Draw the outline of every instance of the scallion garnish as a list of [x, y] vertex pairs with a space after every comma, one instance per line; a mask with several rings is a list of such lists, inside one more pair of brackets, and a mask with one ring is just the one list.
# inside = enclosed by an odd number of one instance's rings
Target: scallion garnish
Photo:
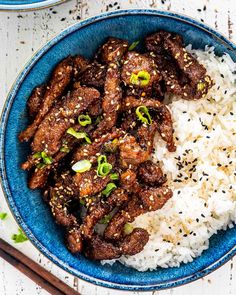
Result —
[[3, 212], [1, 212], [0, 215], [0, 220], [5, 220], [7, 217], [7, 213]]
[[128, 51], [130, 51], [134, 50], [134, 48], [141, 42], [139, 41], [135, 41], [129, 46]]
[[35, 166], [40, 169], [44, 167], [45, 165], [49, 165], [52, 164], [53, 160], [52, 157], [49, 156], [45, 153], [47, 152], [41, 151], [43, 152], [38, 152], [33, 155], [33, 158], [36, 159], [40, 159], [44, 160], [40, 163]]
[[74, 172], [82, 173], [86, 171], [90, 170], [90, 169], [92, 166], [91, 162], [88, 160], [81, 160], [77, 162], [72, 166], [72, 170], [76, 171]]
[[138, 85], [144, 87], [142, 86], [147, 86], [149, 83], [150, 79], [150, 75], [147, 71], [141, 70], [143, 71], [139, 71], [137, 74], [133, 73], [131, 74], [130, 81], [131, 84]]
[[107, 162], [107, 159], [105, 155], [102, 155], [98, 157], [98, 161], [97, 174], [98, 176], [103, 177], [109, 174], [112, 169], [112, 165]]
[[112, 217], [111, 215], [106, 215], [98, 222], [101, 224], [108, 224]]
[[128, 234], [132, 233], [133, 229], [133, 225], [129, 223], [126, 223], [124, 227], [124, 231], [125, 235], [130, 235]]
[[150, 115], [147, 107], [145, 106], [138, 106], [136, 110], [136, 114], [139, 120], [141, 120], [143, 123], [151, 125], [150, 124], [152, 123], [152, 119]]
[[47, 166], [45, 165], [47, 164], [42, 163], [38, 163], [36, 166], [37, 169], [42, 169]]
[[102, 195], [106, 196], [107, 198], [116, 187], [117, 189], [117, 186], [113, 183], [108, 183], [106, 187], [102, 192]]
[[83, 114], [79, 116], [78, 119], [79, 124], [84, 127], [84, 126], [89, 125], [92, 123], [91, 117], [88, 115], [83, 115]]
[[110, 179], [113, 180], [118, 180], [119, 178], [119, 174], [117, 173], [113, 173], [110, 175]]
[[91, 144], [91, 141], [87, 134], [88, 133], [82, 132], [76, 132], [71, 126], [66, 132], [71, 135], [78, 139], [85, 139], [87, 143]]
[[28, 239], [25, 235], [21, 229], [18, 229], [19, 234], [18, 232], [18, 234], [13, 234], [12, 236], [12, 240], [16, 243], [21, 243], [27, 241]]
[[68, 153], [70, 152], [70, 149], [66, 146], [62, 146], [60, 149], [61, 152]]
[[112, 169], [112, 165], [108, 163], [103, 163], [100, 165], [99, 166], [97, 170], [97, 175], [101, 177], [103, 177], [109, 174]]

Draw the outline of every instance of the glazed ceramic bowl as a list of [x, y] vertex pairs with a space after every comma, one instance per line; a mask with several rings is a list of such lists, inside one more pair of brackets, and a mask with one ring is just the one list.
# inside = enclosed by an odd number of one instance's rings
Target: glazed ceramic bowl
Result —
[[0, 0], [0, 10], [18, 11], [19, 10], [34, 10], [43, 8], [47, 8], [52, 6], [63, 2], [67, 0]]
[[62, 268], [72, 274], [90, 282], [103, 286], [126, 290], [155, 290], [177, 286], [197, 279], [211, 272], [231, 258], [236, 253], [236, 227], [219, 233], [211, 238], [209, 249], [191, 263], [183, 264], [178, 268], [158, 269], [154, 271], [140, 272], [117, 263], [111, 265], [102, 265], [98, 262], [90, 261], [81, 255], [74, 256], [65, 248], [63, 231], [55, 224], [48, 207], [41, 198], [39, 191], [29, 190], [27, 186], [27, 173], [20, 169], [20, 164], [25, 160], [28, 153], [28, 145], [19, 143], [16, 135], [27, 126], [26, 103], [27, 99], [34, 87], [46, 81], [53, 67], [62, 59], [69, 55], [81, 54], [88, 58], [92, 57], [98, 46], [105, 41], [108, 36], [128, 39], [131, 42], [142, 39], [148, 34], [162, 29], [171, 31], [181, 34], [184, 38], [185, 44], [192, 43], [194, 48], [200, 48], [204, 49], [205, 45], [214, 46], [217, 54], [221, 55], [225, 51], [236, 61], [236, 47], [224, 37], [206, 26], [186, 17], [172, 13], [152, 10], [127, 10], [100, 15], [78, 23], [64, 31], [48, 43], [33, 57], [20, 74], [12, 88], [6, 102], [1, 121], [1, 136], [0, 141], [1, 155], [0, 159], [2, 183], [8, 203], [17, 221], [33, 244], [49, 259]]

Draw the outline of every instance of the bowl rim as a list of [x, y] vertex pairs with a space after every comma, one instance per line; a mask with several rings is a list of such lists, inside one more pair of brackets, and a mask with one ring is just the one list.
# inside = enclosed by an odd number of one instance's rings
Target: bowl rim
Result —
[[182, 22], [188, 23], [211, 34], [225, 43], [235, 51], [236, 51], [236, 45], [223, 35], [212, 28], [194, 19], [179, 13], [161, 10], [147, 9], [128, 9], [104, 13], [93, 16], [68, 27], [51, 39], [37, 51], [29, 60], [18, 75], [15, 81], [10, 89], [3, 107], [0, 120], [0, 180], [4, 195], [9, 208], [14, 218], [20, 227], [29, 239], [32, 245], [52, 262], [67, 272], [80, 278], [88, 282], [101, 286], [120, 290], [135, 291], [151, 291], [172, 288], [189, 283], [203, 277], [217, 269], [233, 257], [236, 253], [236, 244], [226, 253], [220, 258], [205, 268], [197, 272], [190, 275], [173, 280], [168, 281], [164, 281], [161, 283], [146, 285], [130, 285], [102, 280], [80, 272], [80, 271], [74, 269], [51, 253], [36, 239], [31, 231], [21, 217], [12, 197], [8, 183], [5, 169], [4, 152], [5, 132], [11, 107], [18, 90], [24, 79], [38, 60], [53, 46], [68, 35], [86, 26], [105, 19], [119, 16], [132, 15], [144, 15], [159, 16], [176, 19]]
[[25, 4], [0, 4], [0, 11], [33, 11], [37, 10], [44, 9], [51, 7], [55, 5], [58, 5], [64, 2], [69, 1], [67, 0], [38, 0], [38, 2], [31, 3]]

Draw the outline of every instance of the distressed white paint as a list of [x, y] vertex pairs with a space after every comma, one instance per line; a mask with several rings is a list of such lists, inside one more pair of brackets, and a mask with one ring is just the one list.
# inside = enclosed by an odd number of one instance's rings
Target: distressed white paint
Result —
[[[0, 107], [2, 108], [7, 94], [18, 73], [34, 52], [42, 46], [47, 41], [68, 26], [76, 23], [79, 19], [83, 19], [108, 10], [131, 8], [150, 8], [165, 9], [186, 14], [199, 20], [202, 20], [236, 42], [236, 0], [167, 0], [163, 1], [159, 0], [91, 0], [72, 0], [56, 7], [34, 12], [0, 12], [0, 61], [1, 65], [0, 76]], [[133, 293], [116, 291], [95, 286], [73, 277], [54, 265], [44, 257], [28, 242], [18, 246], [20, 250], [39, 263], [54, 274], [59, 277], [84, 295], [97, 295], [140, 294], [155, 295], [159, 294], [164, 295], [227, 295], [236, 295], [236, 257], [225, 265], [213, 273], [204, 278], [185, 286], [174, 289], [156, 292], [148, 292], [144, 293], [138, 292]], [[0, 295], [12, 295], [21, 294], [21, 295], [48, 294], [43, 290], [27, 278], [4, 261], [0, 259]], [[0, 236], [9, 241], [12, 234], [17, 231], [17, 226], [6, 205], [2, 192], [0, 190], [0, 211], [7, 211], [9, 215], [8, 219], [2, 223], [0, 220]], [[203, 11], [204, 6], [207, 8]]]

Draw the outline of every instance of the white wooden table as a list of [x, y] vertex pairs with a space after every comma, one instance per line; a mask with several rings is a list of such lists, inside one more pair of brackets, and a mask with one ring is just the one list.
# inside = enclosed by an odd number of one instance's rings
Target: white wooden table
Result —
[[[62, 30], [80, 20], [102, 12], [119, 9], [134, 8], [153, 8], [169, 10], [186, 14], [199, 20], [203, 21], [216, 29], [235, 42], [236, 42], [236, 0], [231, 0], [113, 0], [72, 0], [53, 8], [32, 12], [0, 12], [0, 104], [1, 110], [7, 94], [18, 73], [36, 50], [38, 50], [43, 44]], [[236, 257], [222, 267], [206, 277], [190, 284], [173, 289], [156, 292], [146, 292], [147, 295], [156, 294], [167, 295], [232, 295], [236, 295]], [[84, 295], [133, 294], [145, 294], [141, 292], [122, 292], [95, 286], [76, 278], [57, 267], [42, 255], [39, 252], [30, 242], [26, 242], [17, 246], [20, 250]], [[0, 295], [20, 295], [48, 294], [43, 290], [30, 280], [7, 263], [0, 259]], [[6, 205], [2, 192], [0, 190], [0, 211], [8, 212], [9, 216], [4, 222], [0, 221], [0, 236], [10, 242], [11, 235], [16, 232], [18, 228]]]

